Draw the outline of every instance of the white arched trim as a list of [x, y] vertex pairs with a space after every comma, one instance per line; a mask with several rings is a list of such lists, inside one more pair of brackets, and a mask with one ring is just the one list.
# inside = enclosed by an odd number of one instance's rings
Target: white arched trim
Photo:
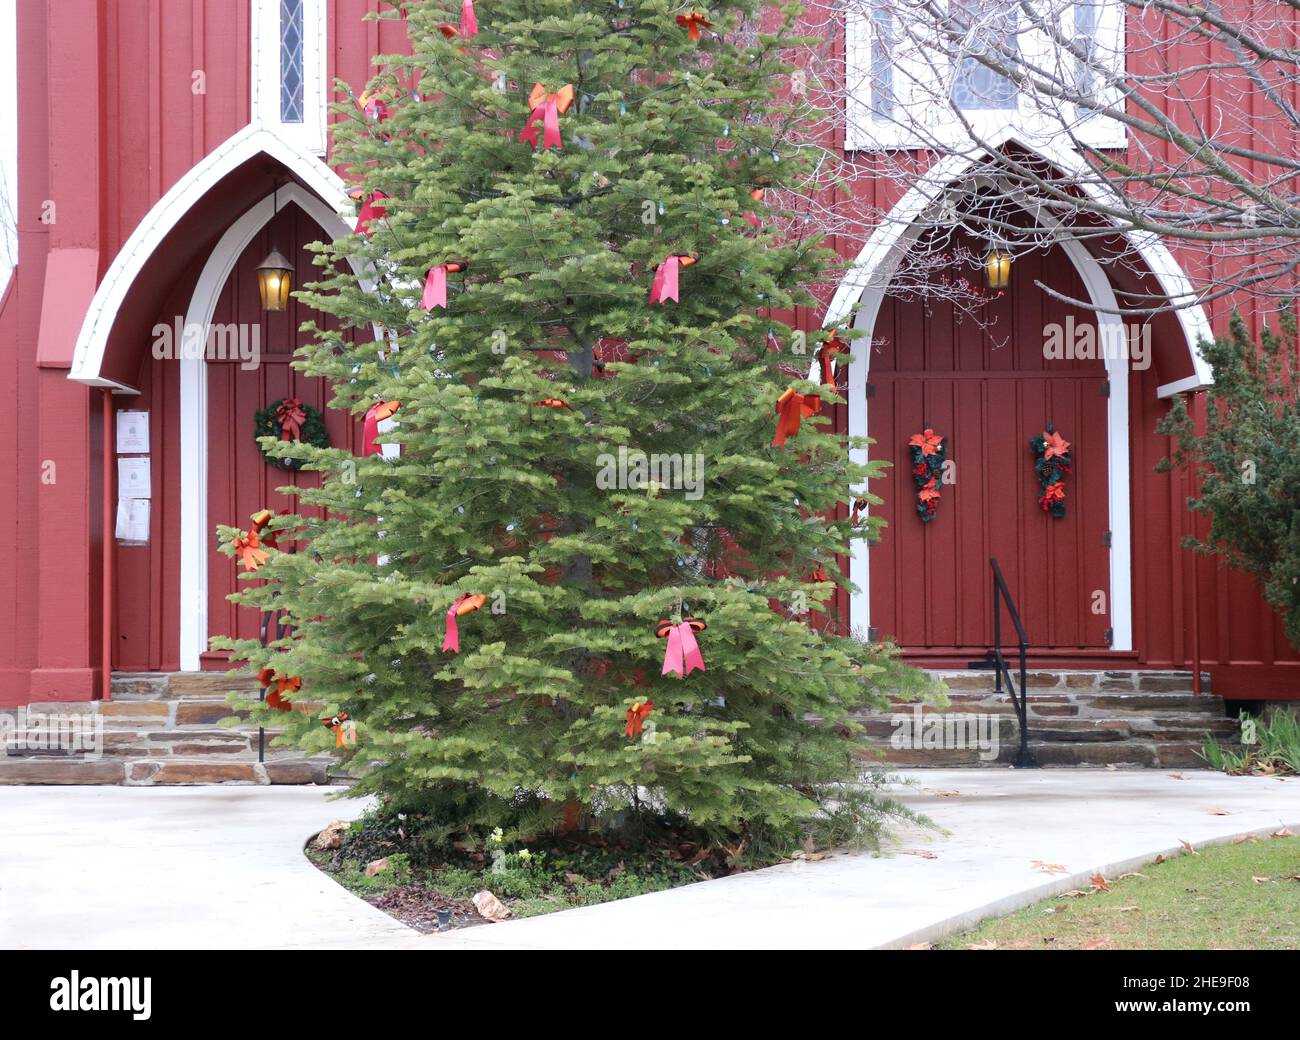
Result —
[[[69, 378], [93, 386], [117, 386], [101, 375], [107, 340], [122, 305], [146, 263], [180, 221], [224, 177], [261, 152], [281, 162], [329, 207], [332, 219], [354, 211], [343, 181], [318, 157], [292, 144], [255, 121], [225, 141], [183, 176], [146, 214], [110, 265], [93, 298], [77, 340]], [[337, 218], [323, 227], [331, 228], [337, 225]]]
[[[903, 198], [871, 237], [834, 296], [824, 324], [837, 325], [851, 317], [855, 328], [865, 331], [868, 344], [893, 272], [913, 243], [918, 230], [917, 219], [972, 163], [958, 156], [956, 163], [945, 160], [946, 173], [932, 174]], [[1131, 507], [1129, 453], [1129, 363], [1127, 357], [1106, 358], [1110, 395], [1108, 401], [1108, 502], [1111, 539], [1109, 570], [1112, 651], [1132, 650]], [[1098, 317], [1100, 342], [1124, 343], [1122, 318], [1114, 290], [1100, 264], [1078, 240], [1061, 234], [1057, 240], [1078, 273]], [[1212, 374], [1198, 346], [1210, 336], [1208, 321], [1199, 305], [1179, 311], [1195, 375], [1158, 388], [1161, 396], [1212, 384]], [[870, 555], [866, 539], [853, 540], [849, 574], [855, 588], [850, 601], [851, 630], [865, 634], [870, 626]], [[865, 390], [869, 375], [870, 349], [855, 350], [850, 365], [847, 391], [849, 437], [867, 437], [868, 405]], [[1167, 262], [1164, 274], [1152, 267], [1163, 288], [1172, 286], [1185, 297], [1191, 286], [1162, 245], [1148, 241], [1133, 245], [1149, 263], [1163, 255]], [[852, 449], [851, 458], [860, 465], [869, 461], [867, 449]], [[818, 379], [815, 364], [808, 378]]]
[[[204, 357], [181, 352], [179, 411], [181, 459], [181, 480], [180, 661], [182, 671], [197, 671], [208, 640], [207, 606], [209, 541], [212, 535], [208, 517], [207, 478], [208, 440], [207, 365]], [[210, 254], [195, 285], [186, 314], [184, 329], [202, 328], [205, 344], [214, 311], [237, 260], [254, 238], [286, 203], [295, 203], [330, 235], [341, 238], [350, 233], [352, 226], [318, 197], [293, 181], [259, 201], [231, 224]], [[367, 288], [370, 283], [355, 262], [352, 267]]]

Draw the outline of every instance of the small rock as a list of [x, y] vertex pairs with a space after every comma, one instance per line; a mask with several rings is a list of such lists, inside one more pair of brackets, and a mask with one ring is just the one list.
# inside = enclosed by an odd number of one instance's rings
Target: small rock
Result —
[[321, 851], [327, 851], [340, 848], [342, 844], [343, 835], [350, 825], [345, 821], [333, 820], [322, 831], [317, 834], [310, 844], [311, 849]]
[[374, 877], [388, 869], [390, 865], [389, 859], [386, 857], [369, 862], [365, 865], [364, 872], [366, 877]]
[[487, 890], [483, 890], [476, 893], [473, 898], [476, 909], [480, 916], [495, 923], [503, 920], [510, 916], [510, 912], [493, 893]]

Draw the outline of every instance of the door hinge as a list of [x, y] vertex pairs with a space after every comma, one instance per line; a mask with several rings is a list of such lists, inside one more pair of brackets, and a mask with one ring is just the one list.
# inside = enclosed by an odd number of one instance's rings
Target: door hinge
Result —
[[1108, 379], [1100, 384], [1100, 395], [1105, 398], [1109, 398], [1111, 395], [1111, 386]]
[[1112, 546], [1112, 532], [1108, 530], [1104, 532], [1103, 531], [1101, 541], [1103, 546], [1109, 548]]
[[1114, 635], [1113, 628], [1106, 628], [1103, 632], [1103, 640], [1105, 645], [1109, 647], [1109, 646], [1113, 645]]
[[875, 394], [875, 388], [873, 384], [867, 381], [864, 385], [865, 398], [869, 400], [874, 398]]

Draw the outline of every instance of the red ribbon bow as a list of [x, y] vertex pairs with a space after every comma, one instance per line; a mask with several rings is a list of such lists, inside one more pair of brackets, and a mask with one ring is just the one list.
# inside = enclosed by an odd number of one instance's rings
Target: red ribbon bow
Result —
[[835, 378], [835, 356], [848, 350], [846, 344], [833, 332], [820, 348], [818, 354], [821, 382], [824, 385], [834, 389], [836, 385]]
[[306, 422], [306, 415], [300, 400], [295, 398], [285, 398], [279, 404], [275, 413], [281, 429], [281, 440], [300, 440], [301, 427]]
[[352, 197], [362, 202], [353, 234], [361, 234], [369, 237], [373, 232], [372, 223], [384, 215], [385, 208], [381, 201], [390, 198], [384, 192], [377, 190], [367, 193], [360, 189], [355, 189], [350, 193]]
[[543, 125], [542, 146], [543, 150], [553, 147], [562, 149], [562, 141], [558, 124], [558, 116], [567, 110], [573, 102], [575, 94], [573, 84], [568, 84], [553, 93], [548, 93], [541, 83], [537, 83], [530, 93], [529, 100], [531, 112], [518, 139], [537, 147], [537, 129], [535, 125], [539, 120]]
[[284, 712], [292, 711], [292, 704], [282, 698], [285, 693], [301, 691], [302, 681], [300, 677], [294, 676], [278, 675], [272, 668], [263, 668], [259, 673], [259, 682], [262, 687], [270, 687], [274, 682], [275, 688], [267, 694], [266, 703], [270, 706]]
[[671, 299], [679, 302], [679, 267], [690, 266], [696, 262], [696, 257], [684, 254], [668, 255], [657, 267], [653, 280], [649, 298], [649, 304], [662, 304]]
[[642, 735], [644, 722], [651, 713], [654, 707], [653, 701], [647, 701], [643, 702], [637, 701], [627, 710], [625, 732], [626, 736], [634, 739]]
[[706, 670], [704, 661], [695, 636], [695, 632], [702, 631], [707, 627], [701, 619], [689, 617], [676, 624], [662, 619], [657, 626], [656, 634], [661, 638], [667, 639], [664, 661], [661, 674], [666, 675], [672, 673], [684, 676], [694, 670]]
[[778, 399], [775, 406], [778, 418], [777, 426], [773, 441], [773, 446], [783, 446], [787, 438], [798, 435], [803, 417], [817, 414], [820, 407], [820, 398], [816, 395], [806, 395], [799, 392], [793, 386], [786, 389]]
[[449, 650], [454, 653], [459, 653], [459, 636], [457, 618], [481, 608], [487, 601], [486, 595], [479, 594], [461, 596], [452, 603], [446, 614], [446, 627], [443, 647], [443, 651]]
[[688, 29], [688, 40], [700, 40], [700, 27], [712, 27], [713, 23], [708, 21], [704, 13], [699, 11], [694, 11], [688, 14], [676, 16], [676, 22], [681, 26]]
[[392, 417], [400, 407], [400, 401], [379, 401], [368, 409], [364, 416], [363, 433], [363, 457], [380, 453], [382, 449], [376, 442], [379, 432], [379, 423]]

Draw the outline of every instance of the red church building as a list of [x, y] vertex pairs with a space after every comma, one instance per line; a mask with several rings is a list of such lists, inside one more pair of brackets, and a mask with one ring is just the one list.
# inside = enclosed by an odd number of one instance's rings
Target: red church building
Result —
[[[227, 667], [208, 641], [219, 634], [255, 635], [256, 617], [229, 604], [236, 568], [217, 550], [215, 528], [291, 502], [274, 489], [296, 479], [264, 461], [252, 437], [255, 413], [290, 396], [325, 412], [332, 442], [360, 447], [361, 429], [326, 405], [327, 387], [290, 367], [307, 307], [263, 308], [257, 268], [276, 250], [306, 282], [313, 268], [306, 244], [350, 233], [357, 211], [329, 149], [335, 79], [363, 88], [374, 55], [408, 50], [402, 21], [365, 19], [388, 4], [367, 0], [17, 0], [17, 194], [17, 263], [0, 300], [5, 468], [0, 584], [0, 706], [104, 699], [115, 673], [192, 673]], [[1173, 242], [1128, 239], [1127, 286], [1082, 243], [1070, 240], [1016, 262], [1011, 290], [994, 300], [1002, 328], [1026, 330], [995, 350], [986, 329], [894, 294], [882, 275], [908, 247], [907, 220], [931, 203], [930, 188], [867, 181], [853, 190], [891, 215], [869, 237], [833, 243], [855, 266], [822, 313], [800, 316], [808, 330], [850, 319], [871, 338], [842, 376], [838, 429], [875, 438], [871, 452], [896, 466], [873, 486], [888, 526], [878, 545], [857, 541], [850, 567], [857, 592], [836, 597], [842, 627], [896, 641], [917, 664], [961, 668], [991, 647], [990, 561], [998, 559], [1028, 630], [1035, 669], [1204, 671], [1226, 699], [1300, 699], [1300, 658], [1250, 580], [1180, 548], [1191, 527], [1186, 478], [1154, 471], [1171, 446], [1154, 431], [1173, 394], [1202, 392], [1214, 379], [1198, 348], [1228, 317], [1192, 306], [1149, 321], [1149, 364], [1139, 369], [1126, 359], [1045, 362], [1040, 329], [1049, 324], [1108, 322], [1119, 291], [1138, 287], [1179, 299], [1196, 284]], [[933, 523], [917, 522], [907, 440], [924, 426], [945, 435], [958, 472]], [[1050, 422], [1074, 447], [1069, 509], [1059, 521], [1041, 510], [1028, 442]], [[1044, 164], [1065, 172], [1076, 160], [1066, 149], [1032, 145]], [[928, 184], [961, 179], [962, 162], [939, 158]], [[1072, 307], [1034, 287], [1037, 279], [1100, 309]], [[1030, 149], [1010, 120], [999, 145]]]

